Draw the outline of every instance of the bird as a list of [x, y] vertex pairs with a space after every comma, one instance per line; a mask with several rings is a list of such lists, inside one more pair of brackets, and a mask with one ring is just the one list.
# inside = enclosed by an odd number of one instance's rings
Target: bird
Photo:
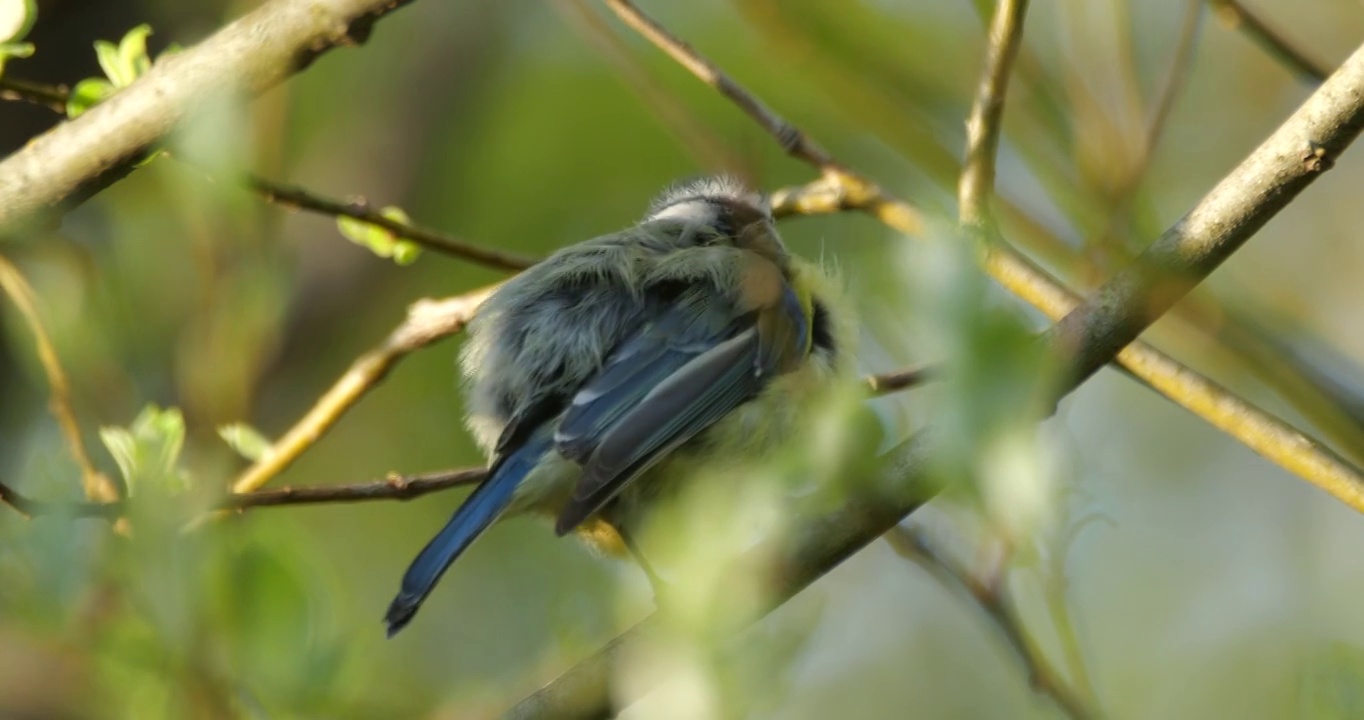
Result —
[[787, 252], [765, 198], [731, 177], [717, 176], [675, 185], [656, 198], [641, 221], [629, 228], [567, 246], [500, 286], [480, 307], [460, 355], [469, 431], [489, 458], [487, 475], [410, 565], [385, 616], [389, 638], [407, 625], [450, 565], [499, 518], [525, 513], [551, 517], [558, 536], [574, 532], [598, 549], [620, 556], [632, 551], [652, 581], [658, 581], [633, 539], [654, 503], [709, 469], [771, 453], [794, 434], [804, 401], [845, 372], [852, 332], [837, 273]]

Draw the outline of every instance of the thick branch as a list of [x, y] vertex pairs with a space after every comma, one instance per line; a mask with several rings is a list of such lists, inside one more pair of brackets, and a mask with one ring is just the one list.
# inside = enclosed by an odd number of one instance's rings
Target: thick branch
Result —
[[1128, 267], [1099, 289], [1093, 299], [1064, 318], [1053, 330], [1051, 337], [1073, 361], [1069, 370], [1076, 384], [1088, 378], [1208, 275], [1331, 165], [1364, 128], [1364, 47], [1359, 48], [1279, 129]]
[[78, 117], [49, 130], [0, 163], [0, 237], [15, 233], [36, 214], [54, 207], [105, 173], [120, 174], [123, 167], [165, 136], [194, 109], [224, 95], [239, 93], [254, 95], [275, 86], [333, 47], [364, 42], [378, 18], [412, 0], [272, 0], [187, 50], [159, 60], [143, 77]]

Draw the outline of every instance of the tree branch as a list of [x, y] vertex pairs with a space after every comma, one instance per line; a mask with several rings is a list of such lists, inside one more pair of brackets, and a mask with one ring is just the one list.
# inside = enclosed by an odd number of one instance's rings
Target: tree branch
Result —
[[1224, 24], [1239, 31], [1259, 46], [1272, 57], [1304, 81], [1315, 84], [1323, 82], [1332, 73], [1330, 68], [1309, 58], [1304, 52], [1297, 48], [1266, 21], [1248, 9], [1238, 0], [1208, 0], [1211, 7]]
[[938, 378], [942, 372], [941, 368], [936, 365], [926, 365], [898, 371], [869, 376], [865, 379], [865, 383], [874, 395], [879, 396], [888, 394], [918, 386]]
[[412, 305], [406, 319], [378, 346], [356, 359], [350, 367], [296, 424], [274, 443], [264, 456], [240, 475], [232, 485], [233, 493], [250, 493], [257, 490], [290, 465], [306, 450], [314, 444], [365, 394], [381, 381], [397, 362], [412, 352], [463, 330], [482, 303], [498, 286], [492, 285], [475, 291], [441, 300], [420, 300]]
[[985, 64], [972, 108], [966, 122], [967, 141], [964, 168], [960, 176], [958, 190], [959, 220], [963, 226], [981, 228], [991, 221], [989, 206], [995, 183], [997, 150], [1002, 129], [1003, 111], [1011, 70], [1021, 44], [1023, 22], [1028, 6], [1027, 0], [999, 0], [990, 25]]
[[111, 502], [119, 499], [118, 487], [94, 465], [85, 446], [81, 430], [71, 402], [69, 382], [58, 355], [37, 311], [35, 293], [22, 274], [6, 257], [0, 255], [0, 288], [12, 300], [34, 337], [36, 353], [47, 379], [50, 389], [49, 409], [56, 419], [73, 459], [80, 470], [84, 492], [88, 499], [101, 502]]
[[283, 81], [335, 46], [363, 43], [379, 18], [412, 0], [272, 0], [192, 47], [158, 61], [145, 75], [73, 120], [61, 123], [0, 162], [0, 237], [16, 233], [39, 213], [53, 209], [89, 184], [101, 186], [129, 172], [127, 165], [164, 137], [194, 109], [217, 97], [239, 93], [253, 96]]
[[245, 181], [246, 186], [267, 201], [281, 206], [334, 217], [342, 216], [352, 218], [384, 229], [401, 238], [409, 240], [429, 249], [497, 269], [508, 271], [517, 271], [532, 266], [538, 259], [516, 253], [480, 246], [429, 228], [394, 220], [369, 207], [363, 200], [356, 202], [341, 202], [318, 196], [301, 188], [278, 184], [250, 174]]
[[60, 115], [65, 116], [67, 111], [66, 105], [69, 95], [69, 89], [64, 86], [57, 86], [23, 80], [7, 75], [0, 75], [0, 99], [22, 101], [45, 107]]
[[[477, 484], [486, 476], [486, 469], [478, 467], [411, 475], [392, 474], [380, 480], [345, 485], [298, 487], [288, 487], [243, 494], [229, 494], [214, 505], [215, 509], [225, 511], [242, 511], [254, 508], [317, 504], [347, 503], [383, 500], [408, 500], [443, 490]], [[0, 483], [0, 504], [6, 504], [27, 517], [48, 516], [87, 517], [114, 520], [125, 515], [127, 501], [71, 503], [34, 501], [4, 483]]]

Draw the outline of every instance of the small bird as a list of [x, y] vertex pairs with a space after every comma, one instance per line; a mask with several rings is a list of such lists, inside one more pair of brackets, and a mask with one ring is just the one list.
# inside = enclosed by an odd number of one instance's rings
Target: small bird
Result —
[[703, 179], [665, 192], [636, 226], [564, 248], [501, 286], [480, 308], [460, 358], [467, 389], [468, 427], [490, 458], [488, 474], [411, 564], [385, 617], [390, 637], [407, 625], [445, 571], [468, 546], [503, 515], [530, 512], [553, 516], [556, 535], [574, 531], [607, 552], [633, 551], [652, 580], [657, 580], [632, 541], [650, 504], [709, 465], [762, 457], [791, 435], [801, 415], [802, 402], [842, 372], [850, 333], [836, 283], [818, 266], [790, 256], [778, 235], [765, 200], [730, 178]]

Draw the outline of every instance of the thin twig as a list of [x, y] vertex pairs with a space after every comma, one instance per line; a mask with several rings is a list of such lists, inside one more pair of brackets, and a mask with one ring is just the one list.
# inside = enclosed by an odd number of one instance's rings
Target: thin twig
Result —
[[52, 503], [33, 500], [15, 490], [6, 484], [0, 481], [0, 504], [7, 505], [25, 517], [30, 518], [42, 516], [58, 516], [84, 518], [98, 518], [112, 521], [122, 516], [123, 501], [63, 502]]
[[928, 542], [920, 530], [899, 526], [885, 536], [892, 548], [903, 557], [916, 563], [946, 587], [965, 592], [991, 621], [1025, 667], [1032, 689], [1051, 698], [1069, 717], [1079, 720], [1100, 716], [1048, 659], [1045, 652], [1027, 630], [1027, 626], [1001, 579], [984, 580], [962, 568]]
[[81, 429], [71, 402], [70, 385], [55, 348], [38, 313], [34, 291], [17, 267], [0, 255], [0, 288], [10, 297], [33, 335], [36, 353], [47, 379], [50, 390], [49, 408], [57, 421], [73, 459], [80, 470], [84, 492], [88, 499], [101, 502], [111, 502], [119, 498], [118, 489], [112, 481], [95, 467], [85, 446]]
[[823, 183], [811, 183], [800, 196], [772, 197], [775, 217], [795, 214], [795, 208], [858, 209], [889, 224], [893, 222], [905, 227], [913, 227], [914, 235], [923, 231], [923, 219], [919, 211], [906, 203], [891, 200], [869, 179], [850, 172], [805, 133], [787, 121], [683, 41], [670, 33], [628, 0], [605, 0], [607, 6], [627, 25], [638, 32], [703, 82], [730, 100], [771, 136], [788, 155], [816, 167], [821, 172]]
[[397, 221], [368, 206], [365, 200], [342, 202], [322, 197], [298, 187], [278, 184], [253, 175], [247, 175], [245, 185], [267, 201], [281, 206], [334, 217], [349, 217], [385, 229], [397, 236], [432, 250], [501, 270], [514, 271], [525, 269], [537, 262], [536, 258], [515, 253], [480, 246], [432, 229], [406, 222]]
[[898, 371], [869, 376], [864, 381], [874, 395], [879, 396], [888, 394], [915, 387], [938, 378], [941, 373], [941, 368], [935, 365], [925, 365]]
[[395, 364], [410, 353], [463, 330], [482, 303], [498, 286], [492, 285], [471, 292], [441, 300], [420, 300], [410, 307], [407, 318], [379, 345], [355, 360], [348, 369], [299, 421], [271, 446], [264, 456], [242, 473], [231, 486], [234, 493], [253, 493], [290, 465], [305, 451], [314, 444], [365, 394], [379, 383]]
[[721, 137], [672, 95], [662, 91], [639, 64], [633, 61], [623, 40], [596, 10], [588, 6], [587, 0], [555, 0], [554, 6], [559, 12], [610, 65], [636, 95], [652, 109], [665, 128], [676, 136], [689, 151], [698, 166], [708, 168], [723, 168], [733, 171], [740, 170], [741, 163], [736, 154]]
[[1187, 85], [1196, 53], [1203, 15], [1199, 0], [1186, 0], [1186, 10], [1182, 20], [1173, 58], [1159, 90], [1155, 94], [1156, 102], [1148, 118], [1142, 153], [1137, 168], [1132, 174], [1137, 180], [1144, 175], [1163, 136], [1170, 115], [1178, 99]]
[[1011, 70], [1021, 44], [1023, 22], [1028, 6], [1027, 0], [999, 0], [990, 27], [985, 64], [971, 110], [966, 122], [967, 144], [965, 165], [960, 177], [958, 189], [959, 221], [966, 227], [984, 227], [991, 217], [989, 207], [995, 182], [997, 149], [1002, 129], [1003, 111]]
[[1329, 67], [1310, 58], [1262, 18], [1247, 8], [1238, 0], [1207, 0], [1224, 24], [1239, 31], [1258, 45], [1273, 58], [1304, 81], [1315, 84], [1323, 82], [1332, 73]]
[[626, 24], [665, 52], [686, 69], [729, 99], [776, 139], [785, 152], [794, 158], [807, 162], [825, 170], [836, 170], [840, 167], [826, 151], [797, 128], [789, 123], [755, 96], [745, 90], [720, 69], [704, 59], [687, 44], [671, 34], [627, 0], [605, 0], [608, 7]]
[[1159, 90], [1155, 93], [1156, 101], [1147, 119], [1140, 152], [1113, 193], [1106, 225], [1095, 244], [1108, 250], [1123, 250], [1122, 245], [1108, 241], [1115, 236], [1120, 221], [1128, 215], [1140, 187], [1148, 172], [1176, 101], [1187, 84], [1195, 54], [1203, 12], [1202, 0], [1186, 0], [1186, 8], [1173, 58]]
[[67, 109], [66, 105], [69, 97], [69, 89], [64, 86], [50, 85], [23, 80], [4, 74], [0, 79], [0, 100], [14, 100], [28, 102], [45, 107], [60, 115], [65, 116]]
[[[395, 500], [404, 501], [444, 490], [476, 484], [486, 476], [486, 469], [478, 467], [411, 475], [392, 474], [380, 480], [345, 485], [289, 487], [243, 494], [229, 494], [214, 505], [215, 509], [226, 511], [244, 511], [253, 508]], [[95, 502], [41, 502], [26, 497], [4, 483], [0, 483], [0, 504], [6, 504], [27, 517], [47, 516], [90, 517], [112, 520], [124, 516], [127, 501]]]
[[[248, 173], [242, 180], [243, 185], [266, 201], [283, 207], [335, 217], [349, 217], [387, 230], [399, 238], [409, 240], [428, 249], [502, 270], [515, 271], [524, 269], [537, 262], [537, 258], [480, 246], [430, 228], [395, 220], [373, 209], [363, 199], [344, 202], [326, 198], [300, 187], [280, 184]], [[4, 77], [0, 81], [0, 91], [8, 90], [9, 94], [0, 93], [0, 97], [26, 100], [47, 105], [56, 112], [64, 114], [69, 92], [64, 86], [49, 85]]]

